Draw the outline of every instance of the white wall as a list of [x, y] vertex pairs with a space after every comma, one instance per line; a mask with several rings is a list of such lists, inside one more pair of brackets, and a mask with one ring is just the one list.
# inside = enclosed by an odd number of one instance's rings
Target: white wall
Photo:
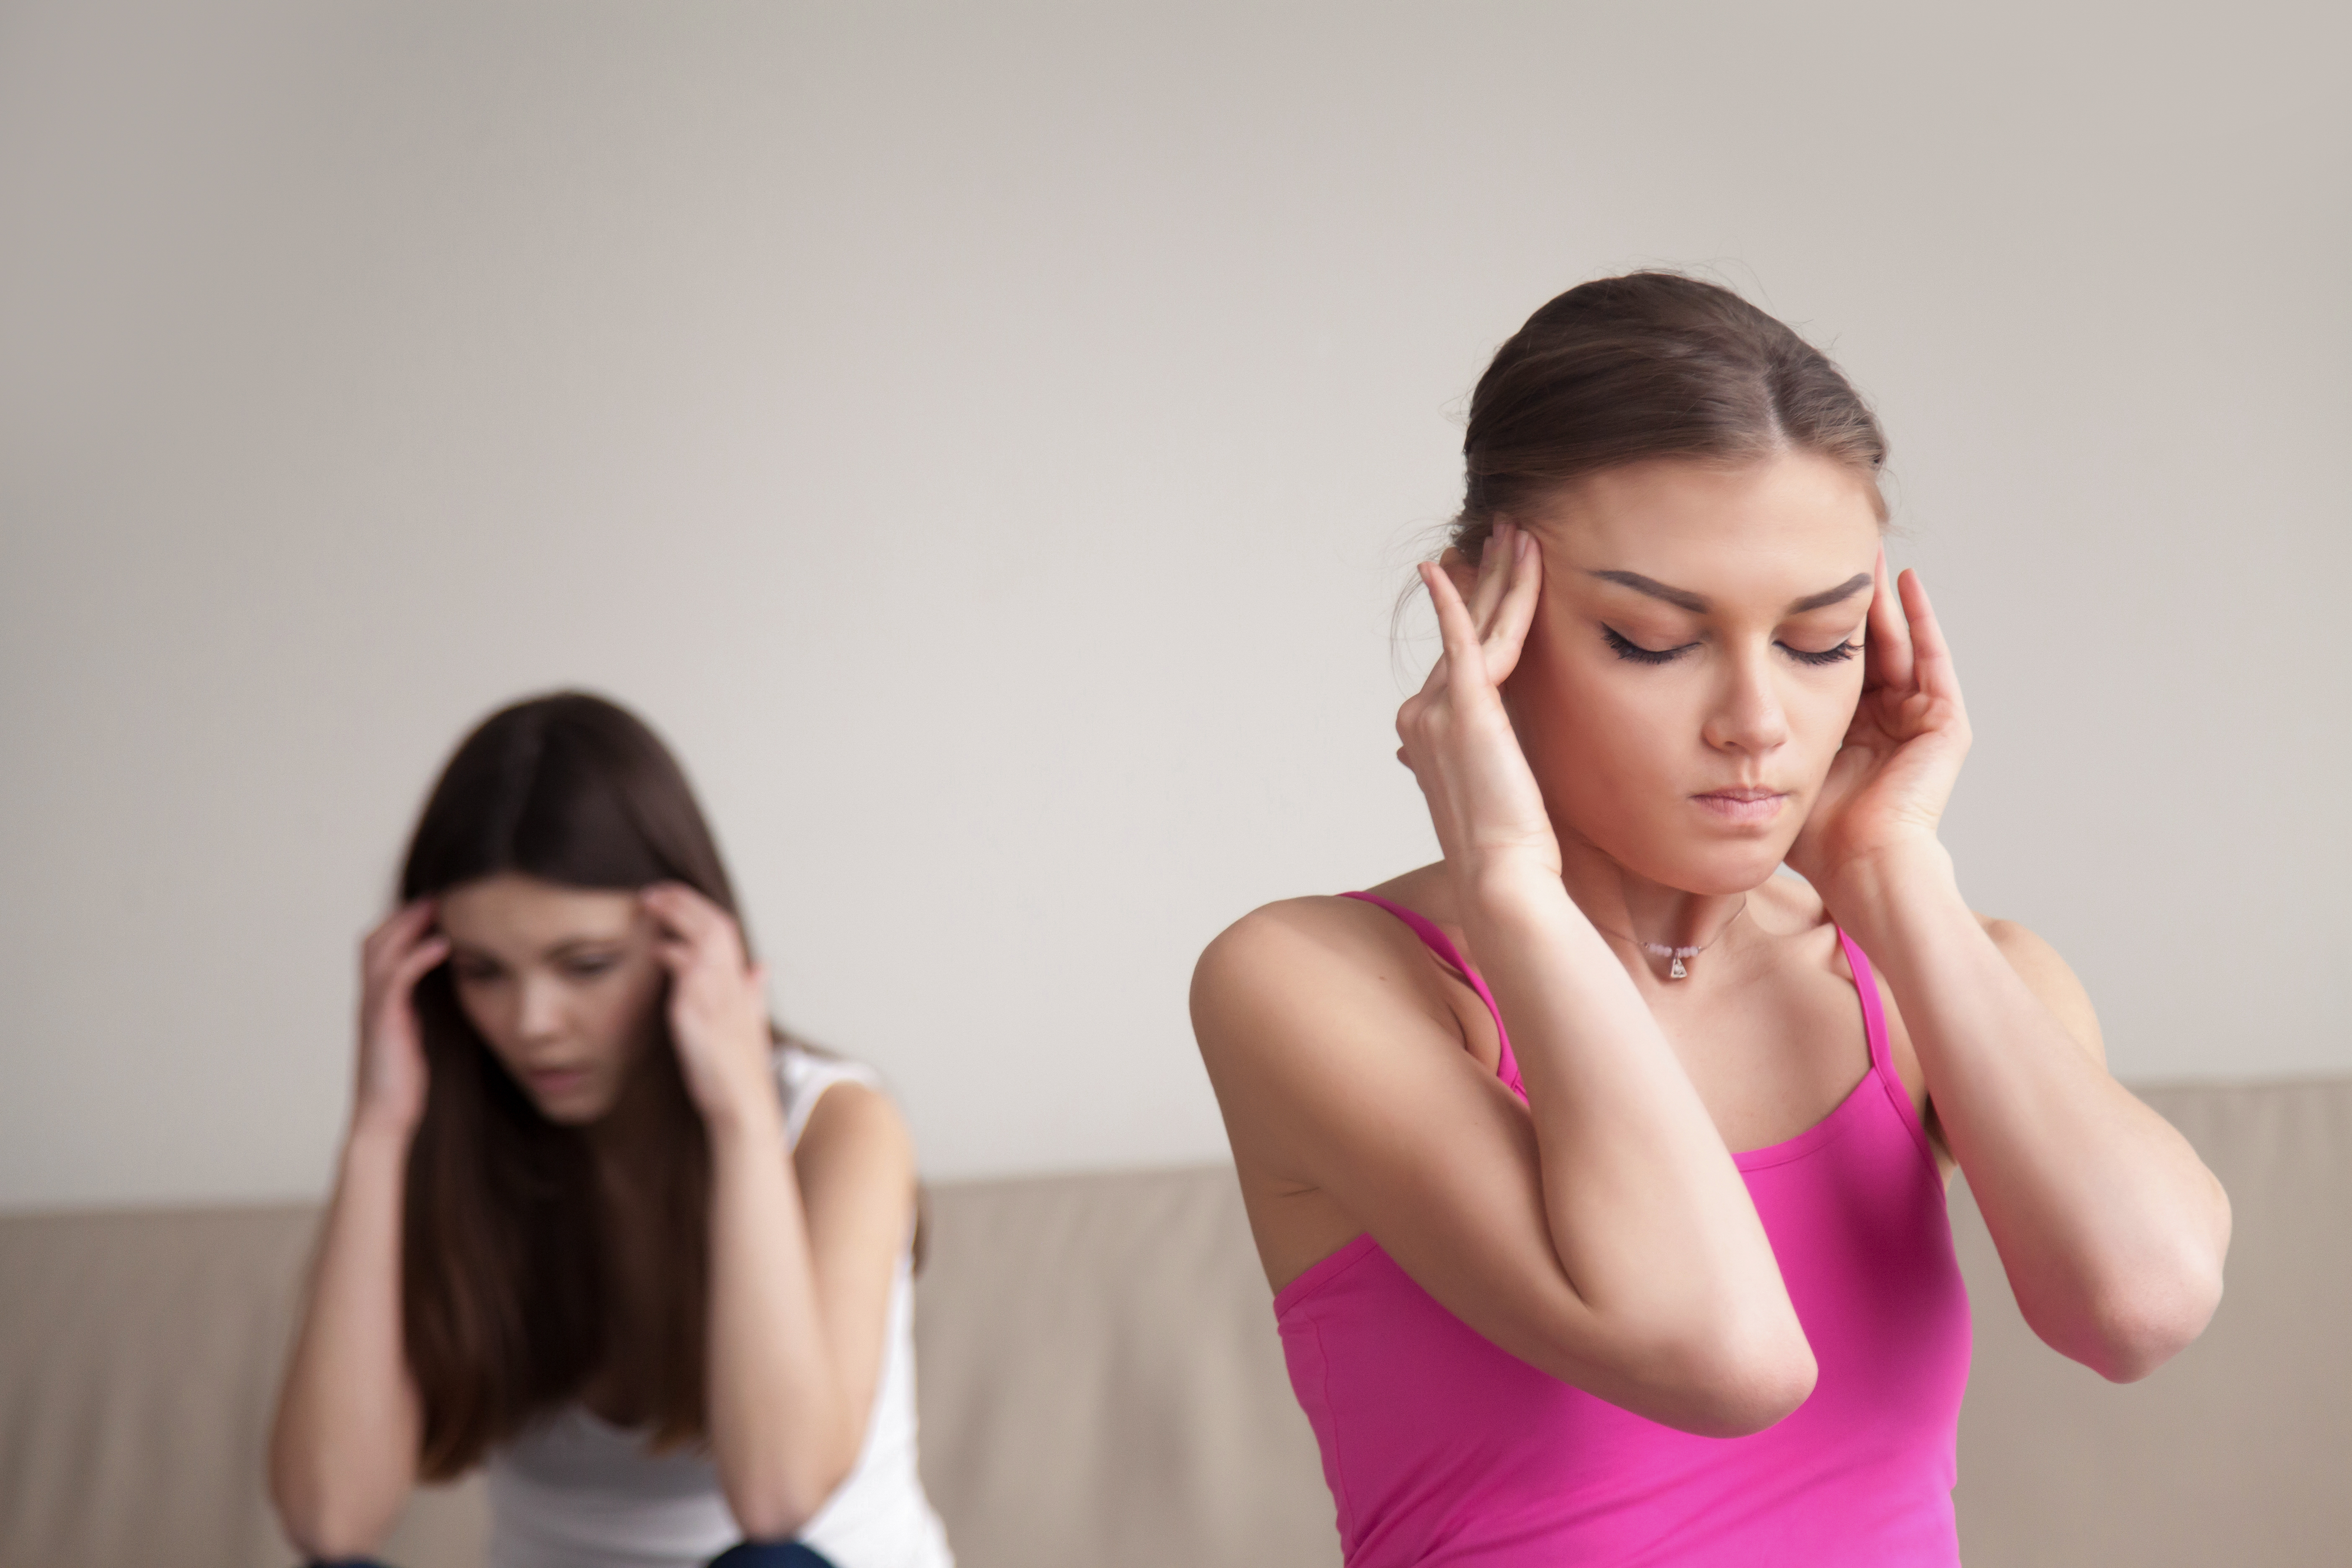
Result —
[[1223, 1140], [1182, 1010], [1192, 953], [1254, 902], [1378, 880], [1428, 854], [1431, 838], [1391, 747], [1390, 603], [1454, 493], [1459, 405], [1487, 354], [1538, 302], [1586, 276], [1655, 262], [1708, 267], [1832, 348], [1882, 406], [1895, 445], [1900, 521], [1957, 639], [1980, 739], [1948, 829], [1974, 901], [2042, 929], [2084, 973], [2129, 1077], [2348, 1071], [2345, 432], [2352, 423], [2346, 8], [2315, 5], [1895, 7], [1102, 6], [6, 3], [0, 25], [0, 1205], [206, 1200], [318, 1191], [344, 1105], [353, 939], [378, 910], [418, 795], [459, 730], [497, 701], [562, 682], [606, 689], [650, 715], [701, 782], [795, 1023], [891, 1072], [935, 1175], [1212, 1157]]

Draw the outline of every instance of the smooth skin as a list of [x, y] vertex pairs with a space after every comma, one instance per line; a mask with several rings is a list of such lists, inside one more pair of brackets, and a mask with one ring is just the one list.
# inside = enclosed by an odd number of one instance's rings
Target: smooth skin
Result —
[[[365, 939], [354, 1110], [271, 1441], [270, 1489], [289, 1534], [306, 1554], [327, 1559], [364, 1555], [383, 1537], [416, 1479], [423, 1411], [404, 1355], [399, 1310], [403, 1172], [425, 1100], [426, 1070], [412, 997], [416, 980], [446, 959], [467, 1016], [545, 1116], [588, 1131], [626, 1280], [650, 1290], [660, 1283], [625, 1260], [646, 1254], [653, 1215], [634, 1176], [649, 1129], [623, 1089], [664, 1004], [686, 1085], [709, 1132], [712, 1164], [708, 1394], [710, 1448], [727, 1501], [748, 1538], [782, 1539], [795, 1533], [847, 1475], [860, 1448], [883, 1358], [889, 1289], [915, 1212], [912, 1144], [888, 1100], [856, 1084], [835, 1084], [820, 1098], [796, 1148], [789, 1151], [772, 1061], [763, 970], [748, 963], [735, 921], [694, 889], [669, 883], [635, 892], [583, 889], [500, 874], [400, 909]], [[643, 1421], [635, 1393], [606, 1373], [585, 1392], [590, 1410], [619, 1425]], [[644, 1303], [614, 1302], [622, 1331]]]
[[[1471, 1328], [1536, 1367], [1652, 1420], [1709, 1436], [1757, 1432], [1797, 1407], [1817, 1370], [1731, 1152], [1772, 1145], [1820, 1121], [1868, 1071], [1868, 1052], [1835, 927], [1851, 932], [1877, 967], [1895, 1062], [1946, 1169], [1965, 1168], [2027, 1321], [2051, 1346], [2119, 1382], [2143, 1376], [2200, 1332], [2220, 1299], [2228, 1200], [2181, 1136], [2108, 1076], [2095, 1014], [2064, 962], [2029, 931], [1969, 911], [1936, 830], [1970, 738], [1952, 658], [1916, 573], [1889, 584], [1868, 479], [1821, 457], [1790, 453], [1741, 467], [1660, 460], [1610, 470], [1565, 488], [1521, 525], [1499, 524], [1476, 569], [1452, 553], [1423, 570], [1444, 642], [1436, 668], [1399, 713], [1400, 754], [1423, 788], [1444, 858], [1372, 889], [1434, 921], [1483, 974], [1507, 1019], [1529, 1099], [1524, 1106], [1495, 1079], [1500, 1047], [1483, 1004], [1393, 917], [1357, 900], [1310, 897], [1264, 907], [1225, 931], [1202, 955], [1192, 987], [1195, 1030], [1224, 1114], [1262, 1261], [1276, 1289], [1365, 1231]], [[1639, 942], [1706, 948], [1677, 981]]]

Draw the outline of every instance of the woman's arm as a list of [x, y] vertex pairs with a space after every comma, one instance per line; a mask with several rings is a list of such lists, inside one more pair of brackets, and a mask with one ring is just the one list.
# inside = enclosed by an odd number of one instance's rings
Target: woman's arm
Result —
[[1867, 686], [1852, 729], [1790, 861], [1813, 882], [1836, 921], [1861, 942], [1889, 986], [1914, 1044], [1946, 1142], [1969, 1179], [2025, 1319], [2050, 1346], [2118, 1382], [2143, 1377], [2200, 1333], [2218, 1303], [2231, 1223], [2227, 1197], [2180, 1134], [2110, 1078], [2091, 1004], [2059, 956], [2021, 927], [1981, 921], [1967, 908], [1935, 828], [1969, 742], [1969, 727], [1950, 653], [1915, 573], [1890, 593], [1882, 556], [1869, 624]]
[[646, 903], [667, 931], [662, 950], [673, 971], [672, 1021], [688, 1085], [709, 1131], [712, 1163], [708, 1387], [710, 1441], [722, 1489], [739, 1524], [752, 1540], [785, 1539], [799, 1531], [849, 1473], [860, 1450], [883, 1359], [889, 1293], [913, 1220], [914, 1167], [911, 1144], [895, 1110], [882, 1096], [856, 1085], [835, 1085], [819, 1099], [795, 1152], [789, 1150], [772, 1064], [762, 972], [746, 967], [737, 928], [722, 910], [686, 889], [649, 889]]
[[358, 1557], [372, 1550], [393, 1522], [415, 1480], [423, 1420], [420, 1398], [406, 1363], [401, 1314], [401, 1255], [404, 1176], [409, 1147], [425, 1103], [425, 1071], [411, 1000], [415, 983], [446, 956], [446, 942], [430, 932], [433, 908], [420, 901], [399, 911], [370, 935], [363, 946], [361, 1047], [354, 1110], [273, 1425], [269, 1454], [269, 1489], [286, 1533], [303, 1552], [320, 1560]]
[[1861, 943], [1892, 991], [1924, 1071], [1939, 1128], [1969, 1183], [2025, 1320], [2051, 1347], [2119, 1383], [2145, 1377], [2200, 1334], [2218, 1305], [2231, 1219], [2226, 1194], [2181, 1134], [2108, 1075], [2095, 1016], [2078, 982], [2054, 951], [2021, 926], [1981, 921], [1965, 906], [1948, 855], [1934, 847], [1851, 870], [1827, 897], [1835, 917]]
[[1809, 1394], [1816, 1370], [1752, 1200], [1708, 1113], [1622, 964], [1565, 893], [1548, 816], [1498, 698], [1532, 614], [1540, 565], [1532, 539], [1503, 528], [1488, 546], [1473, 606], [1440, 574], [1426, 574], [1445, 639], [1440, 666], [1399, 719], [1406, 756], [1428, 797], [1466, 935], [1507, 1024], [1529, 1100], [1525, 1111], [1465, 1054], [1452, 1020], [1416, 1006], [1385, 916], [1328, 900], [1276, 907], [1250, 917], [1211, 946], [1195, 978], [1195, 1026], [1240, 1156], [1289, 1182], [1327, 1193], [1438, 1300], [1488, 1339], [1541, 1369], [1651, 1419], [1711, 1436], [1755, 1432], [1785, 1415]]

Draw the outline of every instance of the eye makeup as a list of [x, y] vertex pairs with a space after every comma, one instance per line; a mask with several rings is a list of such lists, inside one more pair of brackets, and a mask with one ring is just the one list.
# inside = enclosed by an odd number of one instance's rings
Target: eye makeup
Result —
[[1603, 623], [1601, 628], [1605, 640], [1619, 658], [1633, 662], [1652, 665], [1661, 665], [1671, 662], [1691, 648], [1699, 646], [1695, 642], [1664, 649], [1652, 649], [1634, 643], [1612, 627]]
[[[1654, 667], [1672, 662], [1699, 644], [1694, 642], [1657, 650], [1634, 642], [1614, 628], [1602, 622], [1601, 629], [1605, 641], [1620, 659]], [[1810, 650], [1793, 647], [1782, 641], [1774, 644], [1798, 663], [1816, 668], [1832, 666], [1848, 660], [1864, 650], [1861, 640], [1843, 641], [1826, 649]]]
[[1812, 651], [1795, 648], [1784, 643], [1777, 645], [1800, 663], [1817, 667], [1829, 666], [1843, 662], [1853, 658], [1863, 650], [1863, 644], [1858, 641], [1845, 641], [1826, 649]]

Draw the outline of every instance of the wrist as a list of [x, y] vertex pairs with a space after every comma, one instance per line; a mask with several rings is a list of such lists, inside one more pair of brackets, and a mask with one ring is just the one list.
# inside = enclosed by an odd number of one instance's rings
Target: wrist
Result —
[[1568, 898], [1558, 867], [1529, 856], [1499, 855], [1456, 866], [1454, 880], [1465, 922], [1481, 915], [1507, 919], [1537, 910]]
[[739, 1148], [764, 1149], [782, 1146], [785, 1139], [782, 1101], [772, 1080], [762, 1078], [751, 1087], [719, 1097], [715, 1103], [699, 1108], [714, 1152]]
[[404, 1166], [421, 1118], [364, 1110], [355, 1114], [344, 1139], [343, 1160], [345, 1165], [389, 1161]]
[[1925, 837], [1848, 860], [1815, 888], [1832, 914], [1842, 925], [1853, 928], [1878, 922], [1899, 909], [1927, 900], [1951, 900], [1965, 906], [1958, 886], [1956, 869], [1949, 852], [1934, 837]]

